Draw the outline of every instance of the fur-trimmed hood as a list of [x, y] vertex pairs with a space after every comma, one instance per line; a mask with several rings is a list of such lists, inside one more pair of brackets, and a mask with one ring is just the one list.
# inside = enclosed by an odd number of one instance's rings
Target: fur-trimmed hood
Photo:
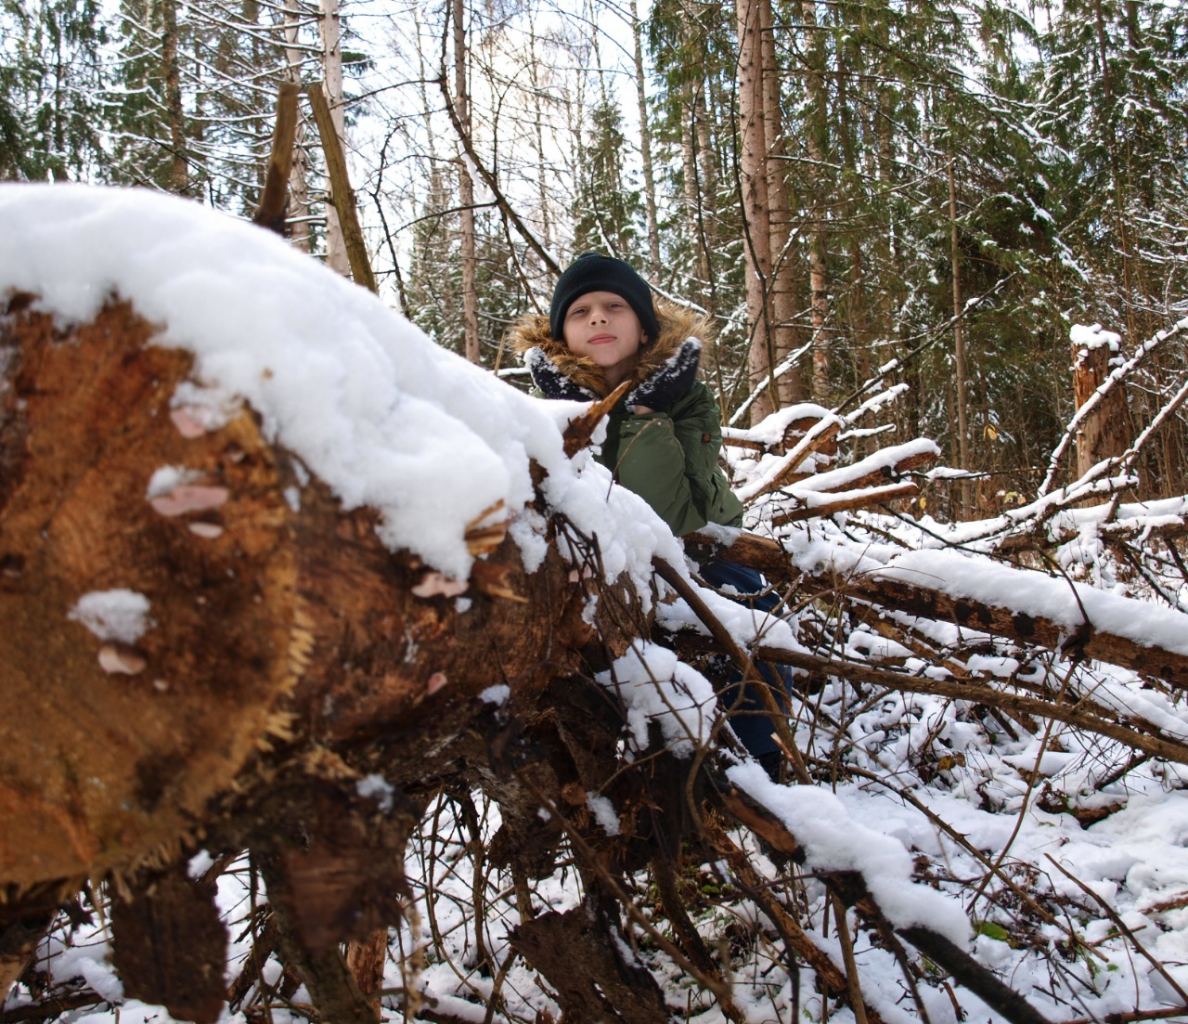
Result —
[[[602, 371], [592, 360], [576, 356], [569, 351], [564, 342], [551, 336], [548, 315], [534, 314], [523, 318], [510, 328], [509, 339], [514, 349], [522, 354], [532, 348], [540, 348], [564, 375], [575, 384], [597, 395], [604, 395], [608, 391]], [[711, 342], [708, 320], [682, 307], [661, 299], [656, 299], [654, 304], [660, 328], [659, 338], [641, 345], [639, 362], [630, 378], [632, 387], [646, 379], [669, 359], [689, 337], [696, 337], [701, 341], [703, 349]]]

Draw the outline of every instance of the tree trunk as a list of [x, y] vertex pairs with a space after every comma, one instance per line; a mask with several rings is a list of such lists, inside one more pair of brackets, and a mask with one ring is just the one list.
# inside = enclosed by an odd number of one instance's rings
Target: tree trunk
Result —
[[[289, 195], [288, 214], [291, 220], [288, 233], [292, 245], [300, 250], [308, 253], [312, 251], [312, 238], [307, 217], [310, 205], [308, 178], [309, 174], [309, 159], [305, 144], [306, 122], [299, 114], [298, 123], [294, 132], [291, 168], [289, 180]], [[296, 0], [285, 0], [284, 14], [285, 56], [287, 64], [284, 79], [296, 85], [300, 84], [303, 59], [301, 52], [297, 47], [300, 15]]]
[[[474, 186], [465, 157], [460, 155], [458, 162], [460, 219], [460, 257], [462, 280], [462, 302], [464, 333], [463, 350], [467, 360], [477, 364], [481, 362], [478, 327], [476, 230], [474, 207]], [[463, 0], [452, 0], [452, 20], [455, 64], [454, 73], [455, 107], [461, 130], [472, 139], [471, 105], [468, 82], [468, 51]]]
[[825, 50], [820, 33], [816, 11], [816, 0], [802, 0], [801, 9], [806, 32], [807, 82], [809, 117], [806, 145], [810, 164], [809, 185], [811, 200], [810, 252], [810, 303], [812, 334], [812, 393], [814, 401], [827, 405], [830, 391], [831, 358], [826, 328], [828, 316], [827, 248], [823, 190], [821, 180], [823, 176], [827, 117], [827, 94], [825, 80]]
[[[950, 227], [951, 290], [953, 309], [957, 448], [958, 466], [967, 471], [971, 469], [967, 415], [967, 371], [961, 278], [961, 257], [959, 241], [954, 161], [950, 154], [947, 163], [948, 208]], [[964, 478], [960, 484], [960, 509], [958, 517], [963, 518], [972, 514], [970, 481]]]
[[[342, 60], [340, 34], [340, 17], [338, 0], [320, 0], [321, 15], [319, 24], [322, 41], [322, 58], [324, 87], [335, 134], [343, 153], [347, 152], [345, 128]], [[326, 207], [326, 228], [327, 264], [343, 276], [350, 277], [350, 264], [340, 218], [334, 206], [328, 203]]]
[[699, 175], [697, 163], [697, 141], [695, 133], [695, 122], [698, 115], [700, 96], [696, 83], [688, 81], [682, 84], [685, 116], [681, 118], [681, 146], [685, 217], [694, 242], [695, 258], [695, 283], [692, 289], [693, 298], [704, 305], [709, 289], [709, 275], [708, 248], [704, 241], [702, 211], [703, 207], [702, 193], [699, 189]]
[[[849, 179], [845, 207], [848, 222], [844, 228], [848, 252], [848, 276], [846, 301], [847, 321], [856, 370], [856, 382], [861, 385], [872, 377], [872, 359], [869, 303], [866, 284], [866, 262], [863, 249], [864, 229], [869, 230], [857, 197], [861, 172], [856, 155], [857, 143], [849, 84], [850, 68], [843, 66], [843, 54], [839, 53], [837, 79], [839, 133], [846, 175]], [[854, 443], [854, 455], [860, 458], [870, 453], [871, 440], [860, 436]]]
[[[541, 168], [552, 166], [554, 155], [546, 151], [545, 134], [545, 109], [546, 91], [540, 77], [541, 62], [533, 58], [529, 63], [529, 70], [533, 102], [533, 125], [536, 155]], [[539, 209], [541, 242], [546, 249], [552, 249], [552, 228], [551, 203], [549, 199], [547, 176], [543, 173], [537, 175], [537, 198]], [[535, 24], [529, 24], [529, 47], [532, 54], [537, 52], [538, 38], [535, 34]]]
[[636, 0], [631, 0], [630, 12], [632, 25], [634, 65], [638, 112], [648, 240], [649, 272], [653, 279], [658, 278], [661, 270], [660, 261], [659, 236], [655, 181], [652, 163], [651, 135], [648, 112], [645, 74], [642, 50], [642, 24], [638, 18]]
[[[1129, 415], [1122, 387], [1114, 387], [1089, 414], [1076, 432], [1076, 478], [1081, 477], [1101, 460], [1123, 454], [1128, 445], [1129, 427]], [[1085, 343], [1073, 345], [1073, 380], [1075, 405], [1078, 410], [1105, 381], [1111, 371], [1110, 360], [1115, 351], [1104, 337], [1103, 343], [1092, 347]]]
[[703, 268], [706, 283], [704, 307], [712, 320], [720, 307], [713, 254], [717, 251], [720, 234], [719, 191], [719, 156], [711, 128], [714, 106], [714, 91], [708, 80], [704, 85], [695, 85], [697, 100], [694, 113], [695, 153], [697, 180], [697, 229], [698, 265]]
[[[770, 21], [770, 0], [736, 0], [739, 47], [738, 83], [740, 171], [740, 184], [744, 230], [747, 317], [751, 332], [748, 354], [748, 366], [751, 388], [757, 387], [767, 378], [769, 383], [751, 405], [751, 423], [757, 423], [775, 410], [778, 401], [774, 384], [770, 380], [776, 361], [770, 291], [772, 264], [767, 167], [767, 137], [764, 120], [764, 97], [762, 29], [765, 20]], [[768, 8], [766, 19], [762, 8]]]
[[[712, 236], [713, 198], [716, 193], [713, 153], [710, 147], [703, 85], [696, 81], [688, 80], [681, 85], [684, 113], [681, 119], [681, 145], [685, 214], [694, 252], [695, 266], [691, 297], [701, 305], [712, 320], [715, 312], [712, 252], [713, 246]], [[685, 44], [692, 45], [686, 37]]]
[[[791, 234], [791, 207], [787, 182], [785, 141], [781, 108], [781, 78], [775, 51], [775, 33], [770, 2], [761, 5], [761, 23], [763, 114], [767, 147], [765, 158], [769, 227], [769, 249], [771, 261], [770, 300], [772, 316], [773, 360], [778, 366], [796, 347], [796, 263], [789, 249]], [[776, 383], [775, 391], [780, 407], [803, 398], [799, 369], [794, 367], [783, 374]]]
[[180, 195], [188, 193], [189, 179], [184, 114], [181, 94], [177, 8], [175, 0], [163, 0], [161, 7], [163, 21], [162, 30], [161, 56], [165, 95], [166, 113], [170, 136], [170, 189]]

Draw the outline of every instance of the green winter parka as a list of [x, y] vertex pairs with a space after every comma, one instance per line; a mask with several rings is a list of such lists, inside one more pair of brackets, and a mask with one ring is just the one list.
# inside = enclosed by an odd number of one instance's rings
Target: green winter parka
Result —
[[[678, 537], [712, 523], [733, 526], [741, 524], [743, 506], [731, 490], [718, 462], [722, 443], [719, 406], [707, 384], [695, 379], [686, 393], [677, 399], [669, 411], [635, 415], [621, 402], [609, 413], [606, 438], [597, 459], [611, 471], [616, 481], [642, 497]], [[547, 316], [529, 317], [512, 329], [511, 341], [519, 351], [540, 347], [568, 379], [598, 396], [607, 391], [600, 367], [569, 352], [563, 341], [551, 338]], [[640, 361], [632, 376], [632, 387], [657, 372], [699, 325], [697, 318], [674, 306], [657, 301], [656, 310], [661, 332], [657, 340], [642, 347]]]

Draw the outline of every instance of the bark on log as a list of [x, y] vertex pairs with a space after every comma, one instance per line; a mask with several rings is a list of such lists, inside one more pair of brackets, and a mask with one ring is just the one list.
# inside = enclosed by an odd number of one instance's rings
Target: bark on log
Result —
[[166, 1006], [174, 1018], [209, 1024], [218, 1020], [227, 996], [221, 965], [225, 963], [228, 935], [215, 904], [216, 880], [191, 880], [182, 862], [150, 878], [125, 896], [117, 895], [112, 903], [113, 961], [127, 996]]
[[586, 905], [564, 913], [550, 912], [519, 926], [511, 935], [511, 945], [539, 969], [555, 988], [566, 1019], [578, 1024], [601, 1024], [608, 1021], [620, 1024], [664, 1024], [671, 1018], [656, 982], [638, 965], [628, 963], [617, 948], [607, 924], [598, 920], [598, 913]]
[[[586, 596], [556, 555], [529, 577], [508, 540], [477, 564], [465, 613], [448, 597], [415, 595], [428, 571], [413, 558], [384, 550], [369, 509], [344, 513], [323, 484], [309, 481], [289, 453], [268, 443], [250, 409], [210, 431], [171, 398], [191, 371], [188, 354], [149, 343], [154, 329], [124, 303], [112, 303], [92, 322], [61, 332], [24, 297], [14, 298], [0, 324], [0, 672], [6, 710], [0, 722], [0, 878], [16, 891], [51, 880], [122, 871], [169, 860], [209, 817], [212, 797], [244, 794], [279, 746], [292, 773], [331, 779], [348, 791], [359, 774], [332, 749], [388, 729], [385, 777], [394, 784], [427, 779], [449, 763], [448, 743], [479, 713], [478, 692], [498, 681], [511, 684], [514, 704], [530, 705], [549, 679], [566, 674], [593, 628], [580, 620]], [[78, 603], [85, 594], [117, 590], [143, 595], [148, 605], [143, 634], [84, 625]], [[148, 492], [162, 467], [181, 467], [171, 488]]]
[[27, 898], [23, 906], [17, 908], [7, 907], [0, 900], [0, 962], [0, 1007], [4, 997], [25, 969], [38, 944], [53, 920], [61, 895], [54, 886], [49, 893], [42, 893], [42, 899]]

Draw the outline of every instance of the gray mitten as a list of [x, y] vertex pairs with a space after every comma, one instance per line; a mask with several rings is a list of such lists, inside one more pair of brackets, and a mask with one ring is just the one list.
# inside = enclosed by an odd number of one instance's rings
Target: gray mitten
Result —
[[690, 388], [696, 376], [699, 365], [700, 343], [697, 338], [688, 338], [667, 361], [629, 392], [624, 401], [629, 406], [641, 405], [657, 411], [667, 412]]
[[551, 399], [566, 399], [580, 401], [588, 401], [599, 397], [571, 380], [553, 361], [544, 350], [538, 347], [532, 347], [524, 353], [523, 360], [530, 372], [534, 384], [545, 397]]

